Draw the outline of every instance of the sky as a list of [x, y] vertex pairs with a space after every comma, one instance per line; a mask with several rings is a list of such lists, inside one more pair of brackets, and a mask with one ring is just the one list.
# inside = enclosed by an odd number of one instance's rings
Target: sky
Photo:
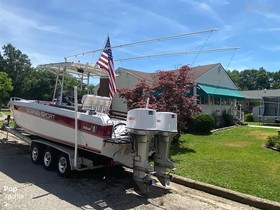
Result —
[[[161, 54], [221, 48], [240, 47], [240, 49], [207, 53], [174, 55], [131, 60], [115, 61], [115, 69], [122, 67], [147, 72], [154, 72], [158, 70], [171, 70], [187, 64], [191, 67], [208, 64], [221, 63], [226, 70], [258, 69], [262, 67], [271, 72], [280, 70], [280, 4], [278, 0], [204, 0], [200, 1], [184, 0], [74, 0], [0, 0], [0, 48], [9, 43], [27, 55], [34, 66], [50, 63], [63, 62], [65, 57], [97, 49], [103, 48], [108, 35], [113, 46], [146, 40], [214, 29], [218, 30], [195, 35], [155, 41], [139, 45], [126, 46], [112, 49], [114, 59], [121, 59], [147, 55]], [[101, 52], [97, 52], [84, 56], [68, 59], [68, 61], [96, 64]]]

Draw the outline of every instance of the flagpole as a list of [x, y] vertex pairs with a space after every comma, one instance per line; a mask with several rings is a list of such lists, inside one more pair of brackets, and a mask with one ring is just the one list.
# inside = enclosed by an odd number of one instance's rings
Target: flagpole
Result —
[[[100, 58], [102, 54], [104, 49], [106, 48], [106, 44], [108, 40], [109, 36], [109, 34], [108, 32], [103, 45], [105, 47], [103, 47], [101, 52], [98, 58]], [[95, 67], [96, 69], [97, 64], [96, 62]]]
[[[102, 53], [102, 54], [104, 49], [105, 49], [107, 41], [109, 37], [109, 33], [108, 32], [103, 45], [104, 47], [102, 48], [102, 50], [100, 50], [101, 52], [99, 57], [101, 56]], [[99, 51], [99, 50], [98, 51]]]
[[102, 53], [101, 53], [100, 57], [96, 63], [100, 68], [108, 72], [109, 81], [108, 86], [109, 84], [109, 97], [112, 98], [116, 93], [116, 78], [114, 68], [114, 62], [112, 53], [110, 40], [108, 34], [105, 46]]

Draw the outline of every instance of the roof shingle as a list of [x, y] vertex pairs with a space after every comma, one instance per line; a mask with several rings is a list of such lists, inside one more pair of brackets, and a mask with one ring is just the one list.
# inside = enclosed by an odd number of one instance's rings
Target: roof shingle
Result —
[[280, 89], [265, 89], [263, 90], [253, 90], [243, 91], [239, 91], [246, 97], [244, 98], [251, 99], [262, 99], [264, 97], [280, 97]]
[[[147, 81], [154, 83], [156, 83], [158, 79], [157, 74], [158, 73], [150, 73], [138, 71], [130, 69], [122, 68], [118, 68], [117, 71], [122, 70], [126, 71], [136, 76], [137, 77], [141, 78]], [[190, 75], [194, 80], [208, 71], [214, 68], [216, 66], [221, 64], [216, 63], [218, 64], [212, 64], [200, 66], [195, 67], [191, 67]], [[179, 71], [180, 70], [166, 70], [167, 72], [170, 71], [174, 71], [175, 73]]]

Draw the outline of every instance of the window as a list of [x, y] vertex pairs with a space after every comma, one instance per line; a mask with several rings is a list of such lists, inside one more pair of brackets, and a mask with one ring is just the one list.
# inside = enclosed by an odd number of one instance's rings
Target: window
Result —
[[230, 105], [231, 103], [229, 98], [225, 98], [224, 101], [224, 105]]
[[199, 98], [198, 101], [199, 99], [199, 104], [208, 104], [208, 97], [199, 97]]
[[214, 104], [216, 105], [220, 105], [220, 98], [214, 98]]

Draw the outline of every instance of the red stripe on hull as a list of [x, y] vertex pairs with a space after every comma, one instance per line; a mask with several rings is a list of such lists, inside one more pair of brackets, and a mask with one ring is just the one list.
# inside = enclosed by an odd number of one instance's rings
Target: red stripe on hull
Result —
[[[19, 126], [28, 132], [39, 136], [53, 141], [57, 141], [57, 142], [65, 144], [71, 146], [75, 146], [75, 144], [64, 140], [49, 136], [40, 134], [35, 131], [33, 131], [19, 124], [18, 124]], [[79, 144], [78, 143], [78, 147], [81, 148], [87, 149], [91, 151], [98, 152], [96, 153], [101, 153], [101, 150], [87, 146]]]
[[[13, 104], [14, 109], [20, 112], [23, 112], [32, 115], [32, 116], [41, 118], [61, 125], [66, 126], [70, 128], [75, 128], [75, 119], [73, 118], [57, 114], [41, 110], [22, 106], [14, 105]], [[95, 136], [105, 139], [107, 138], [111, 138], [112, 132], [112, 125], [99, 125], [92, 123], [80, 120], [78, 120], [78, 130], [89, 134]]]

